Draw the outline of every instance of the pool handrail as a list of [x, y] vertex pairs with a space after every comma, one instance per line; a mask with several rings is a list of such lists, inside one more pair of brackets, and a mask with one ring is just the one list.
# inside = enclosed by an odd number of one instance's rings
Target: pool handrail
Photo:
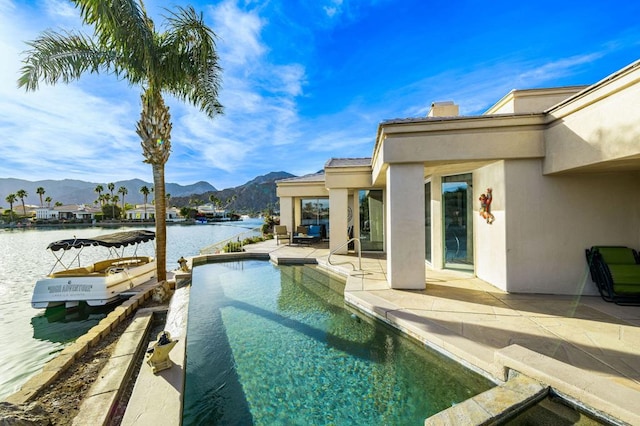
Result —
[[338, 265], [331, 262], [331, 257], [334, 253], [343, 248], [352, 242], [357, 243], [358, 261], [358, 266], [357, 270], [354, 264], [350, 262], [343, 262], [348, 263], [352, 265], [356, 271], [362, 271], [361, 252], [361, 243], [359, 238], [351, 238], [342, 244], [338, 247], [330, 251], [327, 260], [328, 264], [333, 266]]

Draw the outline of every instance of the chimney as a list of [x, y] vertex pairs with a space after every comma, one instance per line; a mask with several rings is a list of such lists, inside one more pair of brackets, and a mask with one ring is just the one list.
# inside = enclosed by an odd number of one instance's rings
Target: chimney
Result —
[[459, 107], [452, 101], [446, 101], [442, 102], [434, 102], [431, 104], [431, 108], [426, 117], [451, 117], [459, 115]]

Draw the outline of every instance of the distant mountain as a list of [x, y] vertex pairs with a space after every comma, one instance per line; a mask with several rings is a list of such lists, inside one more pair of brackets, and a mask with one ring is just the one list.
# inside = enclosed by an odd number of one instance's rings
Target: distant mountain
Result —
[[279, 172], [272, 172], [265, 175], [259, 176], [248, 182], [238, 187], [221, 190], [212, 190], [186, 197], [171, 197], [171, 204], [179, 207], [191, 205], [193, 201], [198, 204], [208, 203], [211, 195], [221, 200], [223, 206], [235, 196], [237, 198], [226, 207], [229, 210], [246, 213], [251, 212], [261, 212], [270, 205], [275, 206], [278, 200], [276, 193], [276, 181], [282, 179], [294, 177], [296, 175], [281, 171]]
[[[40, 199], [36, 191], [38, 187], [44, 188], [45, 192], [43, 199], [51, 196], [53, 203], [58, 202], [65, 204], [92, 204], [97, 197], [95, 189], [98, 185], [102, 185], [105, 193], [109, 193], [106, 183], [95, 183], [78, 180], [65, 179], [61, 180], [43, 180], [34, 182], [20, 179], [8, 178], [0, 178], [0, 206], [8, 207], [5, 201], [6, 196], [19, 190], [23, 189], [29, 194], [25, 199], [25, 204], [40, 205]], [[114, 195], [118, 194], [121, 197], [117, 192], [119, 188], [124, 186], [127, 190], [125, 197], [125, 203], [139, 204], [145, 200], [139, 189], [145, 186], [151, 189], [154, 184], [138, 179], [128, 180], [113, 182], [115, 186]], [[185, 186], [173, 183], [166, 183], [166, 191], [172, 197], [182, 197], [217, 190], [213, 185], [203, 181]], [[153, 199], [151, 194], [149, 200]]]

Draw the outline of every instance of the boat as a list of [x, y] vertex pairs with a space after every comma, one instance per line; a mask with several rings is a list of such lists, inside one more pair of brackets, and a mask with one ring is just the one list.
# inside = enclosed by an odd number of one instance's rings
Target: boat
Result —
[[[103, 306], [130, 296], [130, 289], [150, 280], [156, 276], [156, 263], [154, 257], [137, 255], [139, 245], [155, 240], [155, 232], [146, 230], [133, 230], [113, 233], [92, 238], [76, 238], [52, 242], [47, 246], [56, 260], [49, 274], [36, 282], [31, 301], [32, 308], [43, 309], [63, 305], [67, 308], [74, 308], [85, 302], [89, 306]], [[108, 258], [82, 266], [80, 257], [86, 248], [103, 247], [108, 251]], [[70, 250], [74, 250], [75, 256], [66, 264], [65, 256]], [[133, 254], [125, 257], [125, 247], [133, 247]], [[92, 259], [97, 259], [96, 253], [93, 253]]]

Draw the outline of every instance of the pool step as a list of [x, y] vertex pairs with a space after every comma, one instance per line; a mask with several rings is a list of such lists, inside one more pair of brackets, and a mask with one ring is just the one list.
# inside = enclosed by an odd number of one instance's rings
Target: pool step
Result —
[[424, 425], [428, 426], [463, 425], [478, 425], [495, 424], [512, 417], [539, 401], [548, 395], [549, 388], [541, 383], [524, 375], [518, 374], [511, 378], [504, 384], [491, 389], [452, 407], [426, 419]]

